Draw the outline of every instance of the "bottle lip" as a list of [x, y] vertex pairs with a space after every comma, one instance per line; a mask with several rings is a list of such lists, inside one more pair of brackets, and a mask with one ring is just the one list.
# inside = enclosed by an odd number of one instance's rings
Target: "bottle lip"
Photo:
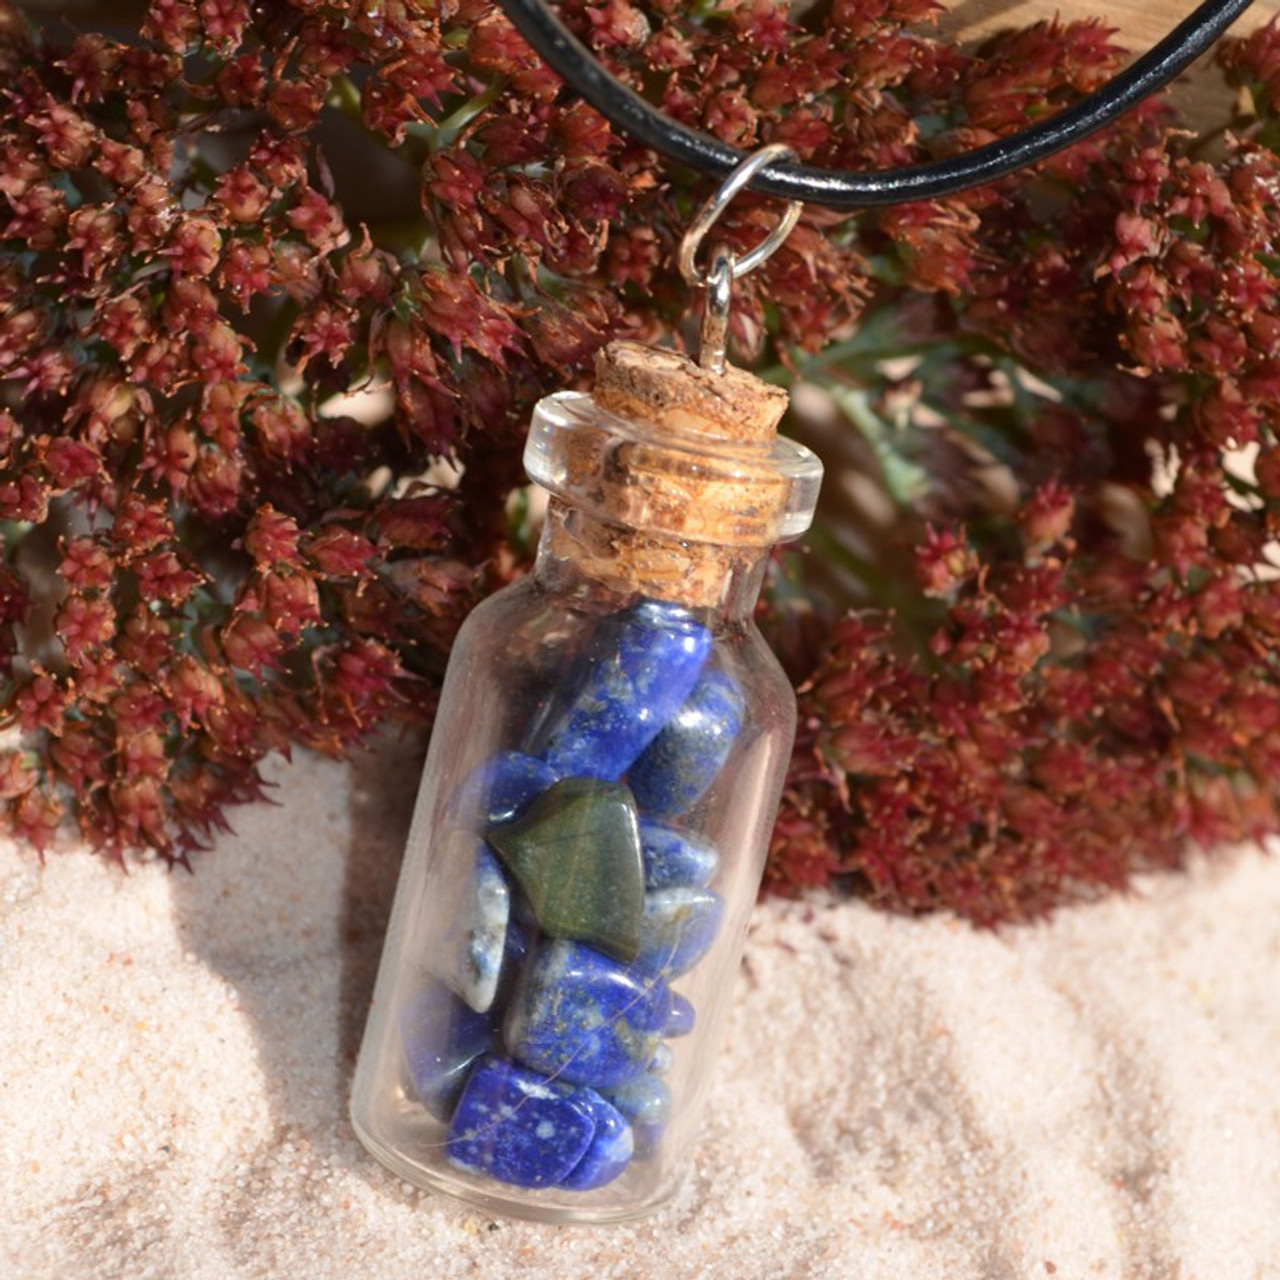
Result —
[[[565, 391], [543, 398], [535, 407], [524, 453], [524, 469], [534, 482], [571, 502], [583, 498], [578, 481], [588, 475], [575, 476], [575, 464], [606, 449], [618, 470], [642, 458], [645, 483], [661, 486], [668, 477], [695, 502], [701, 487], [721, 491], [727, 485], [741, 484], [743, 514], [750, 517], [765, 516], [759, 509], [761, 483], [766, 482], [773, 495], [767, 541], [784, 541], [802, 534], [812, 522], [823, 472], [821, 460], [803, 444], [775, 435], [768, 444], [728, 441], [701, 432], [685, 431], [621, 416], [601, 406], [589, 393]], [[601, 480], [599, 463], [587, 467], [590, 480]], [[616, 456], [625, 446], [639, 446], [628, 455]], [[619, 520], [629, 519], [626, 511], [618, 512]]]

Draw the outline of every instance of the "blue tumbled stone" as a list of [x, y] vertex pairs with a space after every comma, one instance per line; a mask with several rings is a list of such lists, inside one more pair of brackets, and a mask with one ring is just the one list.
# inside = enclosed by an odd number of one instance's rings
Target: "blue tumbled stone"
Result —
[[605, 623], [590, 649], [582, 683], [546, 737], [541, 755], [559, 776], [593, 777], [613, 781], [621, 777], [679, 709], [693, 689], [712, 647], [712, 633], [680, 606], [656, 601], [644, 601]]
[[669, 978], [686, 973], [699, 961], [713, 943], [723, 914], [723, 900], [713, 891], [695, 888], [669, 888], [646, 893], [640, 951], [635, 965]]
[[672, 1102], [671, 1091], [665, 1082], [653, 1075], [645, 1074], [606, 1093], [607, 1099], [629, 1123], [632, 1129], [635, 1154], [642, 1156], [651, 1154], [656, 1148], [664, 1132], [670, 1115]]
[[720, 771], [742, 727], [744, 704], [742, 692], [737, 682], [723, 671], [711, 671], [702, 677], [677, 712], [634, 763], [627, 778], [642, 813], [665, 819], [685, 813], [701, 798]]
[[654, 1126], [664, 1124], [669, 1118], [671, 1106], [671, 1092], [665, 1082], [655, 1076], [645, 1074], [628, 1083], [607, 1091], [606, 1098], [627, 1121], [644, 1126]]
[[513, 902], [513, 913], [508, 923], [502, 957], [498, 985], [494, 1003], [489, 1012], [491, 1016], [501, 1020], [500, 1010], [505, 1010], [511, 992], [518, 979], [522, 964], [531, 946], [529, 927], [516, 919]]
[[633, 967], [623, 966], [585, 945], [558, 940], [542, 943], [527, 961], [510, 1005], [504, 1027], [506, 1047], [515, 1059], [556, 1079], [599, 1087], [619, 1084], [641, 1073], [652, 1059], [671, 1012], [671, 994], [663, 980]]
[[712, 880], [718, 864], [718, 853], [712, 845], [657, 821], [641, 817], [639, 824], [646, 888], [652, 890], [676, 887], [704, 887]]
[[631, 1160], [635, 1147], [634, 1137], [630, 1124], [616, 1108], [589, 1088], [582, 1087], [581, 1093], [589, 1096], [596, 1128], [592, 1142], [582, 1160], [560, 1184], [565, 1189], [579, 1191], [591, 1190], [608, 1184], [620, 1175]]
[[596, 1134], [595, 1101], [582, 1096], [587, 1092], [543, 1077], [516, 1065], [491, 1056], [480, 1059], [467, 1081], [450, 1124], [444, 1150], [448, 1160], [459, 1168], [528, 1189], [558, 1185], [577, 1168], [590, 1148]]
[[473, 769], [455, 793], [448, 813], [452, 821], [469, 826], [482, 833], [489, 827], [510, 821], [521, 815], [531, 802], [557, 781], [557, 775], [544, 761], [518, 752], [508, 751], [496, 754]]
[[647, 1068], [648, 1072], [655, 1075], [667, 1075], [674, 1063], [674, 1054], [670, 1047], [664, 1043], [658, 1046]]
[[503, 966], [512, 895], [498, 860], [481, 839], [469, 833], [456, 830], [446, 837], [449, 842], [441, 855], [437, 910], [443, 926], [436, 945], [439, 977], [477, 1012], [485, 1012], [493, 1003]]
[[684, 1036], [692, 1031], [696, 1022], [696, 1013], [692, 1004], [684, 996], [673, 992], [670, 1015], [662, 1030], [665, 1037], [672, 1038]]
[[529, 951], [530, 945], [529, 935], [524, 925], [516, 919], [514, 915], [509, 919], [502, 964], [504, 976], [516, 973]]
[[447, 1120], [453, 1109], [472, 1064], [494, 1046], [495, 1032], [489, 1019], [471, 1009], [439, 982], [432, 980], [419, 989], [403, 1006], [399, 1018], [401, 1041], [406, 1067], [415, 1092], [428, 1111], [439, 1119]]

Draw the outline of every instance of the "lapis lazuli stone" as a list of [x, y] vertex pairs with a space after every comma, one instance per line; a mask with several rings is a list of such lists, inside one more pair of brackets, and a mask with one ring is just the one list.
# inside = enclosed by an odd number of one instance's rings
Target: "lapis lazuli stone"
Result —
[[565, 1189], [580, 1191], [592, 1190], [610, 1183], [621, 1174], [631, 1160], [635, 1147], [634, 1136], [630, 1125], [617, 1109], [594, 1091], [583, 1086], [580, 1093], [589, 1098], [596, 1127], [592, 1142], [583, 1158], [575, 1168], [560, 1184]]
[[500, 864], [483, 841], [467, 832], [454, 831], [441, 859], [456, 863], [442, 870], [439, 909], [443, 930], [438, 949], [441, 959], [438, 972], [441, 979], [476, 1011], [484, 1013], [493, 1003], [502, 969], [511, 904], [510, 890]]
[[496, 1036], [489, 1018], [472, 1010], [439, 982], [432, 980], [422, 986], [402, 1007], [399, 1020], [404, 1059], [416, 1094], [428, 1111], [439, 1119], [448, 1120], [473, 1062], [493, 1048]]
[[663, 1028], [664, 1037], [673, 1038], [683, 1036], [690, 1033], [695, 1026], [696, 1014], [693, 1006], [687, 998], [677, 993], [672, 993], [671, 1012]]
[[648, 817], [669, 818], [685, 813], [701, 798], [720, 771], [743, 725], [744, 698], [737, 682], [721, 670], [705, 673], [678, 711], [635, 762], [627, 777], [640, 808]]
[[648, 1072], [655, 1075], [667, 1075], [674, 1063], [674, 1054], [670, 1047], [664, 1043], [659, 1045], [647, 1068]]
[[711, 632], [678, 605], [646, 600], [603, 624], [591, 648], [582, 684], [545, 739], [542, 756], [557, 775], [615, 779], [621, 778], [677, 711], [694, 688], [712, 647]]
[[534, 1188], [558, 1185], [575, 1170], [590, 1149], [596, 1133], [596, 1102], [584, 1096], [588, 1092], [553, 1080], [493, 1056], [480, 1059], [467, 1081], [451, 1121], [444, 1150], [447, 1158], [457, 1167], [521, 1187]]
[[496, 754], [473, 769], [455, 794], [449, 813], [453, 821], [472, 826], [482, 833], [491, 826], [514, 820], [543, 792], [557, 780], [557, 775], [544, 761], [522, 753], [509, 751]]
[[519, 882], [542, 929], [552, 936], [584, 941], [623, 961], [634, 959], [639, 946], [644, 902], [644, 871], [636, 811], [629, 789], [623, 784], [591, 778], [565, 778], [544, 792], [520, 819], [490, 829], [487, 837]]
[[713, 845], [657, 821], [642, 817], [639, 822], [646, 888], [652, 890], [676, 887], [705, 887], [714, 876], [718, 863], [718, 854]]
[[702, 957], [713, 943], [723, 914], [723, 900], [711, 890], [692, 888], [670, 888], [646, 893], [641, 946], [636, 965], [671, 978], [688, 972]]
[[524, 926], [513, 915], [508, 924], [502, 964], [504, 977], [517, 973], [530, 948], [529, 936]]
[[654, 1126], [664, 1124], [669, 1118], [671, 1106], [671, 1092], [665, 1082], [653, 1075], [645, 1074], [628, 1083], [607, 1091], [606, 1097], [625, 1119], [641, 1126]]
[[671, 1112], [672, 1098], [670, 1089], [665, 1082], [650, 1074], [646, 1074], [607, 1092], [607, 1099], [631, 1125], [635, 1154], [642, 1156], [651, 1154], [656, 1148], [664, 1132]]
[[622, 1083], [643, 1072], [660, 1044], [660, 1035], [671, 1014], [671, 992], [659, 978], [619, 964], [588, 947], [565, 940], [541, 943], [525, 966], [504, 1023], [504, 1038], [509, 1051], [519, 1062], [560, 1080], [601, 1088]]

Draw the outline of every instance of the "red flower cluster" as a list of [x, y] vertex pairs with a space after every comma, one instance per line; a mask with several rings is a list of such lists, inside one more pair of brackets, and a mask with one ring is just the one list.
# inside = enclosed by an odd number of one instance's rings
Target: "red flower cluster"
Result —
[[[40, 31], [0, 0], [0, 697], [10, 729], [0, 760], [0, 807], [10, 828], [42, 849], [66, 813], [105, 851], [148, 846], [179, 860], [232, 802], [258, 794], [260, 759], [295, 743], [341, 752], [388, 714], [428, 714], [451, 639], [470, 605], [528, 561], [525, 533], [506, 518], [527, 411], [538, 396], [578, 377], [610, 336], [683, 341], [691, 304], [672, 254], [703, 184], [622, 137], [571, 97], [486, 0], [430, 6], [289, 0], [152, 0], [136, 38]], [[733, 336], [742, 360], [770, 353], [793, 371], [818, 360], [862, 404], [849, 429], [864, 432], [895, 516], [850, 575], [864, 612], [814, 590], [806, 625], [777, 592], [768, 617], [804, 684], [804, 724], [772, 869], [780, 886], [849, 876], [900, 909], [948, 905], [984, 921], [1034, 913], [1206, 842], [1271, 828], [1280, 596], [1262, 571], [1280, 492], [1274, 445], [1277, 43], [1271, 31], [1228, 54], [1262, 113], [1210, 164], [1152, 107], [1027, 176], [967, 196], [849, 219], [815, 210], [737, 299]], [[981, 143], [1095, 86], [1119, 57], [1098, 25], [1039, 26], [966, 54], [930, 38], [934, 0], [838, 0], [795, 23], [774, 0], [730, 0], [711, 6], [571, 0], [561, 12], [606, 63], [672, 115], [744, 147], [782, 139], [816, 165], [859, 167], [913, 162]], [[771, 211], [747, 199], [721, 225], [732, 247], [752, 244]], [[916, 588], [873, 572], [919, 546]], [[1173, 478], [1160, 494], [1152, 458]]]
[[[921, 219], [926, 266], [908, 256], [911, 292], [952, 295], [945, 313], [898, 294], [898, 343], [922, 355], [906, 378], [872, 384], [860, 407], [878, 423], [886, 500], [900, 499], [879, 550], [916, 546], [917, 593], [896, 593], [894, 614], [866, 610], [838, 621], [819, 646], [795, 647], [798, 672], [815, 667], [801, 691], [801, 733], [770, 873], [779, 887], [842, 880], [897, 910], [948, 907], [984, 924], [1041, 915], [1060, 903], [1121, 885], [1137, 870], [1177, 865], [1191, 848], [1262, 836], [1280, 827], [1280, 651], [1274, 618], [1280, 608], [1278, 399], [1280, 172], [1270, 86], [1280, 82], [1280, 47], [1271, 28], [1226, 49], [1224, 63], [1259, 108], [1212, 163], [1195, 157], [1195, 140], [1168, 133], [1150, 110], [1028, 176], [956, 201], [970, 214], [939, 273], [932, 239], [952, 218]], [[909, 502], [893, 493], [891, 466], [920, 468], [930, 483]], [[870, 370], [899, 352], [869, 345]]]

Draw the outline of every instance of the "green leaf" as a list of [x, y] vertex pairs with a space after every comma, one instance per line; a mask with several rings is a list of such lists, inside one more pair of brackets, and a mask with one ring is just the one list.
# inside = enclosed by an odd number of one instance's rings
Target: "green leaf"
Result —
[[881, 467], [887, 491], [901, 506], [912, 506], [927, 493], [930, 487], [929, 473], [913, 459], [913, 434], [908, 421], [890, 422], [877, 412], [867, 391], [862, 388], [836, 385], [827, 389], [850, 421], [870, 444]]

